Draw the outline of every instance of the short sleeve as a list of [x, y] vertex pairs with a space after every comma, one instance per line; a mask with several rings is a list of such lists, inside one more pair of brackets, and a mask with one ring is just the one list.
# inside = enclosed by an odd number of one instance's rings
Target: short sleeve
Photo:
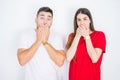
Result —
[[24, 34], [22, 34], [20, 38], [19, 44], [18, 48], [25, 48], [25, 49], [30, 47], [29, 41], [30, 43], [28, 36]]
[[73, 33], [70, 33], [68, 36], [67, 43], [66, 44], [66, 48], [68, 48], [70, 42], [73, 36]]
[[54, 38], [53, 41], [54, 39], [53, 46], [56, 50], [64, 50], [64, 47], [63, 36], [59, 34], [58, 33], [55, 37], [54, 35]]
[[97, 37], [96, 42], [94, 47], [97, 48], [98, 48], [102, 49], [102, 53], [105, 53], [106, 49], [106, 38], [104, 33], [102, 32], [98, 32], [96, 36]]

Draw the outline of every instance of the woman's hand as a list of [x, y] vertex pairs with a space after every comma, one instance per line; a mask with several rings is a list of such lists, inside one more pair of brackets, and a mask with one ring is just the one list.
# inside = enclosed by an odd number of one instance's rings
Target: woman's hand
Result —
[[89, 28], [83, 25], [79, 26], [77, 30], [77, 34], [81, 35], [81, 36], [85, 37], [89, 35]]

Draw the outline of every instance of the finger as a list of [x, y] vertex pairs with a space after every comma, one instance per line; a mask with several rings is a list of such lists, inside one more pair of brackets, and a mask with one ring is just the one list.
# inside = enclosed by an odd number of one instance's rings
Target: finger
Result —
[[86, 27], [86, 30], [89, 30], [89, 27]]
[[78, 30], [82, 31], [84, 29], [81, 27], [79, 27]]
[[85, 30], [85, 26], [80, 27], [84, 30]]

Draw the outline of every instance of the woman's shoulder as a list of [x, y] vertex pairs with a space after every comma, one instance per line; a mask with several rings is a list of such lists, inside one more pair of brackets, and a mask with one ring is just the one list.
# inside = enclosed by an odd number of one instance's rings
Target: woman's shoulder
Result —
[[103, 35], [104, 35], [106, 34], [102, 31], [96, 31], [98, 30], [94, 31], [94, 34]]
[[93, 34], [93, 36], [95, 36], [99, 38], [101, 37], [105, 37], [105, 33], [102, 31], [94, 31]]
[[74, 33], [72, 32], [73, 33], [69, 33], [69, 37], [73, 37]]
[[72, 33], [69, 33], [68, 35], [68, 39], [72, 39], [72, 38], [74, 35], [73, 31]]

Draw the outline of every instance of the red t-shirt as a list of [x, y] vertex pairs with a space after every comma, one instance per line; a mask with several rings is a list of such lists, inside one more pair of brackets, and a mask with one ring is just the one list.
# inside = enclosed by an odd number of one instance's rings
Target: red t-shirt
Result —
[[[76, 55], [76, 62], [72, 60], [71, 60], [70, 64], [69, 73], [69, 80], [100, 80], [101, 78], [100, 79], [101, 75], [100, 77], [101, 72], [100, 68], [103, 55], [104, 52], [105, 54], [106, 44], [106, 39], [104, 33], [100, 31], [94, 31], [94, 32], [90, 34], [90, 36], [92, 43], [94, 47], [94, 48], [98, 48], [102, 49], [102, 53], [98, 61], [96, 62], [98, 63], [92, 63], [92, 62], [87, 52], [86, 45], [84, 38], [82, 37], [80, 38], [77, 48], [76, 53], [75, 57]], [[70, 34], [68, 38], [68, 40], [70, 40], [73, 34]]]

